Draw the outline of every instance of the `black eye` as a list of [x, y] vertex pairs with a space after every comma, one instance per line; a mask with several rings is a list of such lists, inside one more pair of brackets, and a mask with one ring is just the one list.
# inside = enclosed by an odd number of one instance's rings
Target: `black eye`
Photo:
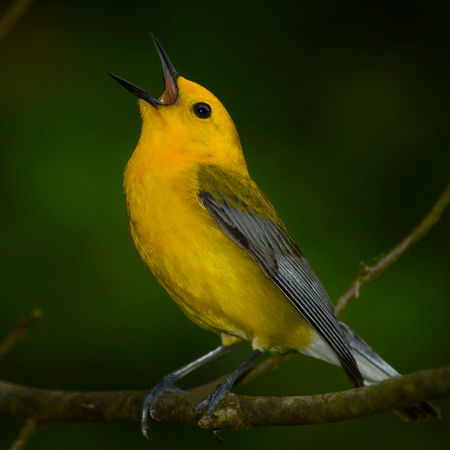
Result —
[[193, 107], [193, 111], [196, 116], [202, 119], [206, 119], [210, 117], [211, 117], [212, 111], [212, 110], [211, 106], [205, 103], [195, 103]]

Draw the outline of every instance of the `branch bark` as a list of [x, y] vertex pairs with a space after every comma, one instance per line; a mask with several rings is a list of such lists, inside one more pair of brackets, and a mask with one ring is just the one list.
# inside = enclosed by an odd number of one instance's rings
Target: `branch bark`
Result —
[[[423, 371], [388, 380], [376, 385], [339, 392], [308, 396], [284, 397], [253, 397], [230, 394], [221, 402], [220, 406], [212, 415], [199, 418], [194, 412], [196, 404], [214, 389], [217, 382], [212, 382], [194, 389], [187, 394], [180, 394], [169, 392], [163, 394], [157, 404], [157, 417], [161, 422], [182, 425], [199, 426], [203, 428], [226, 428], [239, 429], [255, 427], [309, 425], [344, 421], [410, 406], [420, 401], [425, 401], [450, 395], [450, 366]], [[37, 389], [0, 381], [0, 414], [14, 415], [17, 419], [28, 420], [32, 418], [36, 425], [53, 422], [140, 422], [142, 402], [147, 391], [95, 392], [74, 392]]]

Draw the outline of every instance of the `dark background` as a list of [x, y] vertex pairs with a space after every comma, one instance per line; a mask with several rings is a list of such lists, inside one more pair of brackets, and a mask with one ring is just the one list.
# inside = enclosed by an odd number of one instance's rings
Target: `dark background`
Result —
[[[137, 142], [141, 125], [135, 98], [105, 74], [111, 71], [157, 96], [163, 90], [159, 62], [148, 32], [156, 34], [180, 74], [207, 87], [220, 98], [237, 124], [251, 174], [276, 207], [292, 235], [335, 301], [349, 285], [362, 259], [369, 264], [401, 240], [421, 220], [450, 181], [449, 2], [440, 1], [364, 1], [272, 2], [271, 7], [258, 2], [114, 1], [76, 1], [38, 0], [0, 45], [0, 290], [0, 331], [2, 336], [35, 307], [43, 309], [43, 317], [0, 365], [1, 379], [36, 387], [77, 390], [149, 389], [165, 374], [217, 346], [217, 337], [196, 327], [180, 311], [144, 267], [129, 236], [122, 190], [122, 171]], [[428, 236], [368, 287], [342, 318], [394, 367], [405, 373], [450, 363], [449, 210]], [[223, 432], [230, 448], [337, 448], [356, 449], [441, 448], [450, 438], [450, 401], [436, 400], [443, 409], [443, 419], [427, 423], [405, 424], [389, 413], [333, 425]], [[138, 424], [60, 424], [48, 426], [34, 437], [26, 449], [120, 449], [127, 448], [220, 447], [209, 431], [164, 425], [151, 426], [154, 445], [142, 439]], [[351, 386], [340, 368], [300, 355], [276, 371], [234, 391], [250, 395], [303, 395], [347, 389]], [[196, 385], [233, 370], [249, 352], [248, 344], [187, 378], [181, 386]], [[8, 448], [22, 423], [0, 416], [0, 448]]]

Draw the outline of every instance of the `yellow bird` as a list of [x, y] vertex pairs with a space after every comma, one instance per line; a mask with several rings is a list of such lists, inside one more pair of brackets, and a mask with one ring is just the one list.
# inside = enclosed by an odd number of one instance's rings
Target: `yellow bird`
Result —
[[[249, 366], [266, 352], [283, 352], [294, 350], [341, 366], [356, 387], [376, 383], [399, 374], [346, 326], [336, 319], [328, 296], [305, 258], [289, 235], [274, 208], [249, 175], [236, 128], [225, 108], [215, 96], [203, 87], [178, 75], [157, 39], [151, 35], [161, 61], [165, 89], [158, 99], [118, 76], [110, 75], [138, 98], [143, 123], [139, 142], [125, 169], [124, 187], [130, 231], [137, 249], [145, 264], [182, 310], [194, 323], [221, 336], [222, 344], [211, 352], [165, 377], [148, 394], [143, 405], [142, 428], [146, 436], [148, 413], [154, 420], [157, 400], [165, 389], [180, 391], [173, 384], [186, 374], [234, 348], [242, 340], [250, 341], [253, 350], [250, 356], [202, 402], [195, 409], [200, 414], [205, 406], [207, 413], [211, 413], [230, 389], [235, 381]], [[430, 403], [422, 402], [403, 411], [411, 418], [438, 416], [438, 412]]]

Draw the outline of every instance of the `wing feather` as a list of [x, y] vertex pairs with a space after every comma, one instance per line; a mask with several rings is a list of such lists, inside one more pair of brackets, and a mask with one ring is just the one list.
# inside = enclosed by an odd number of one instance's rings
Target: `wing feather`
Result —
[[272, 206], [250, 178], [241, 183], [238, 176], [231, 177], [212, 166], [205, 166], [199, 173], [199, 200], [222, 232], [253, 258], [268, 278], [272, 280], [306, 320], [327, 343], [336, 354], [349, 378], [358, 386], [364, 383], [348, 343], [339, 326], [334, 314], [332, 305], [324, 289], [309, 264], [288, 234]]

